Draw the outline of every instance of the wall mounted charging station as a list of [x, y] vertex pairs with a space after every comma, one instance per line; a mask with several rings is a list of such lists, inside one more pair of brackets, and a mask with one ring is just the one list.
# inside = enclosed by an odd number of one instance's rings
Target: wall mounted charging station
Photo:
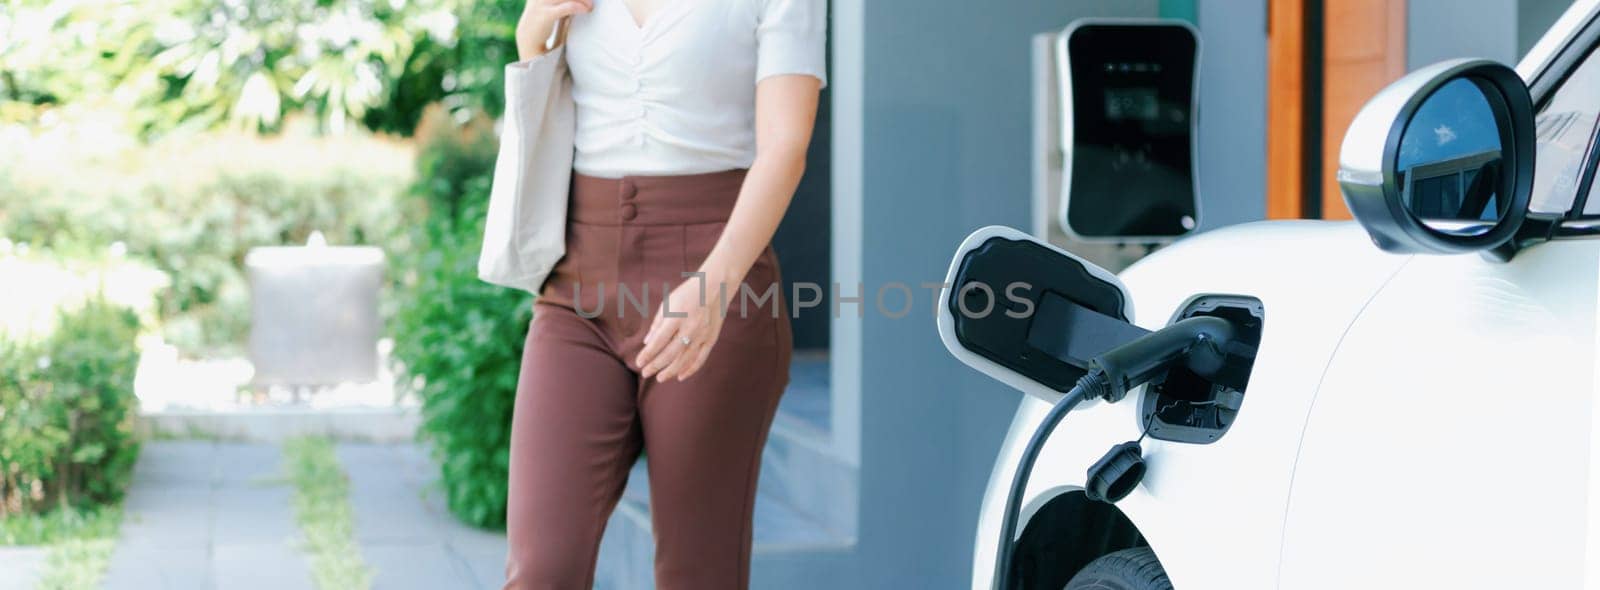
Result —
[[1181, 237], [1197, 228], [1200, 216], [1196, 174], [1199, 34], [1188, 22], [1165, 19], [1079, 19], [1055, 38], [1055, 60], [1058, 71], [1062, 176], [1058, 221], [1067, 233], [1078, 240], [1157, 243]]

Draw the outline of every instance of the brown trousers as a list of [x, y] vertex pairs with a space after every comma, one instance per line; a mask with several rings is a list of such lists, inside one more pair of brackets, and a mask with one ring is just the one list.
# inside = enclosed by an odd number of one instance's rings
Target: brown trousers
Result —
[[[734, 589], [748, 586], [753, 504], [762, 449], [776, 406], [787, 383], [792, 344], [788, 314], [780, 285], [775, 296], [760, 303], [728, 293], [729, 309], [719, 338], [701, 371], [683, 382], [642, 380], [634, 360], [665, 294], [698, 268], [720, 235], [741, 187], [744, 170], [697, 175], [608, 179], [574, 175], [566, 254], [546, 283], [527, 336], [514, 411], [509, 486], [507, 588], [590, 589], [600, 537], [641, 448], [647, 453], [651, 509], [656, 545], [656, 586], [665, 589]], [[776, 258], [769, 247], [758, 259], [744, 281], [758, 296], [780, 280]]]

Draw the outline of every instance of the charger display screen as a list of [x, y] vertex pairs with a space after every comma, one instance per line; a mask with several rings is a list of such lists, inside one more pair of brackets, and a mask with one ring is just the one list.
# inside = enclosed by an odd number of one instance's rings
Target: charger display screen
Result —
[[1135, 87], [1133, 88], [1110, 88], [1105, 91], [1105, 115], [1107, 120], [1116, 121], [1153, 121], [1160, 117], [1160, 103], [1156, 89], [1149, 87]]
[[1066, 40], [1066, 70], [1061, 74], [1070, 77], [1070, 95], [1061, 98], [1070, 105], [1071, 145], [1065, 146], [1070, 170], [1065, 221], [1076, 235], [1101, 238], [1176, 237], [1193, 230], [1197, 224], [1193, 145], [1195, 76], [1198, 42], [1189, 28], [1168, 24], [1100, 24], [1079, 25]]

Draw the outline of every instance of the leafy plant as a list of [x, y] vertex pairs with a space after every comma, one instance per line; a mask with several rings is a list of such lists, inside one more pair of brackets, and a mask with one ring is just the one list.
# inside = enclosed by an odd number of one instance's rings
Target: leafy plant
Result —
[[[476, 269], [490, 179], [487, 166], [459, 166], [427, 167], [427, 171], [464, 171], [464, 177], [427, 176], [418, 179], [417, 192], [436, 197], [451, 195], [447, 206], [433, 206], [428, 221], [417, 230], [415, 254], [401, 263], [406, 273], [392, 330], [396, 341], [394, 354], [422, 398], [422, 436], [429, 441], [440, 465], [448, 507], [460, 518], [477, 526], [496, 527], [504, 525], [511, 417], [523, 343], [532, 310], [527, 294], [478, 281]], [[457, 150], [473, 144], [444, 134], [426, 150]], [[461, 187], [458, 194], [440, 187]]]
[[442, 100], [464, 119], [478, 112], [499, 113], [502, 66], [514, 58], [513, 31], [521, 0], [112, 0], [66, 3], [19, 0], [0, 4], [0, 106], [0, 120], [32, 121], [56, 106], [108, 96], [131, 106], [132, 124], [148, 138], [179, 130], [228, 126], [261, 131], [278, 131], [289, 112], [312, 113], [324, 129], [337, 132], [358, 124], [374, 130], [409, 133], [426, 106]]
[[49, 550], [37, 586], [57, 590], [91, 589], [99, 587], [113, 551], [122, 515], [121, 506], [109, 504], [88, 507], [63, 506], [41, 513], [26, 513], [0, 517], [0, 545], [48, 546]]
[[[22, 170], [0, 177], [0, 237], [55, 252], [120, 252], [159, 271], [168, 278], [157, 300], [156, 319], [164, 339], [194, 357], [241, 350], [249, 329], [248, 285], [244, 264], [248, 251], [257, 246], [302, 245], [313, 232], [321, 232], [331, 244], [379, 245], [394, 255], [405, 248], [403, 228], [415, 216], [400, 197], [413, 150], [373, 138], [314, 139], [284, 138], [265, 140], [217, 134], [200, 146], [159, 144], [117, 153], [112, 162], [132, 161], [148, 165], [129, 170], [75, 153], [62, 157], [83, 162], [80, 169], [95, 178], [87, 180]], [[233, 151], [250, 162], [212, 161], [198, 163], [186, 157], [205, 150], [206, 144]], [[176, 179], [167, 174], [185, 163], [194, 167], [190, 178]], [[326, 162], [342, 148], [370, 150], [358, 156], [340, 156], [341, 161]], [[184, 156], [185, 160], [169, 161], [166, 154]]]
[[69, 505], [113, 502], [119, 500], [127, 485], [139, 445], [134, 429], [137, 401], [132, 392], [134, 372], [138, 361], [136, 342], [140, 322], [134, 312], [94, 299], [78, 309], [62, 312], [57, 328], [38, 344], [7, 342], [0, 351], [0, 516]]
[[432, 222], [425, 230], [430, 247], [421, 253], [414, 268], [415, 281], [407, 290], [394, 323], [395, 356], [403, 362], [407, 374], [416, 377], [423, 406], [422, 436], [429, 441], [441, 466], [448, 507], [459, 517], [478, 526], [494, 527], [504, 523], [511, 420], [523, 340], [532, 313], [527, 295], [478, 281], [476, 270], [480, 224]]

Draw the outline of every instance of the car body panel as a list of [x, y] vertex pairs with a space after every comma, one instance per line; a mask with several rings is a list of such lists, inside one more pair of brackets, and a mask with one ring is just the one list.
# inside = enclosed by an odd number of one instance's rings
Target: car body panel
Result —
[[1551, 242], [1524, 252], [1507, 265], [1471, 256], [1419, 257], [1406, 266], [1361, 313], [1330, 363], [1303, 435], [1285, 526], [1280, 588], [1470, 587], [1574, 588], [1583, 577], [1595, 364], [1596, 286], [1600, 279], [1600, 241]]
[[[1145, 328], [1158, 329], [1193, 295], [1236, 294], [1258, 297], [1266, 310], [1263, 338], [1245, 401], [1229, 434], [1212, 444], [1196, 445], [1147, 440], [1145, 446], [1149, 471], [1142, 486], [1118, 504], [1155, 547], [1169, 542], [1188, 547], [1199, 530], [1230, 532], [1227, 545], [1213, 544], [1214, 550], [1160, 556], [1173, 579], [1205, 580], [1207, 571], [1219, 571], [1218, 562], [1236, 562], [1239, 567], [1276, 561], [1295, 451], [1285, 440], [1297, 440], [1318, 381], [1340, 338], [1362, 307], [1411, 257], [1384, 253], [1371, 246], [1364, 231], [1352, 222], [1283, 221], [1251, 223], [1213, 231], [1184, 241], [1182, 248], [1159, 251], [1121, 274]], [[1024, 519], [1061, 492], [1081, 488], [1086, 468], [1113, 445], [1138, 437], [1140, 424], [1135, 394], [1121, 404], [1100, 404], [1072, 413], [1043, 448], [1025, 494]], [[980, 516], [980, 530], [997, 531], [1005, 493], [1024, 442], [1049, 409], [1050, 403], [1026, 395], [995, 467], [991, 488]], [[974, 557], [974, 588], [988, 588], [995, 546], [993, 535], [978, 535]], [[1269, 587], [1276, 572], [1256, 566], [1258, 583], [1245, 585], [1233, 577], [1234, 587]]]

